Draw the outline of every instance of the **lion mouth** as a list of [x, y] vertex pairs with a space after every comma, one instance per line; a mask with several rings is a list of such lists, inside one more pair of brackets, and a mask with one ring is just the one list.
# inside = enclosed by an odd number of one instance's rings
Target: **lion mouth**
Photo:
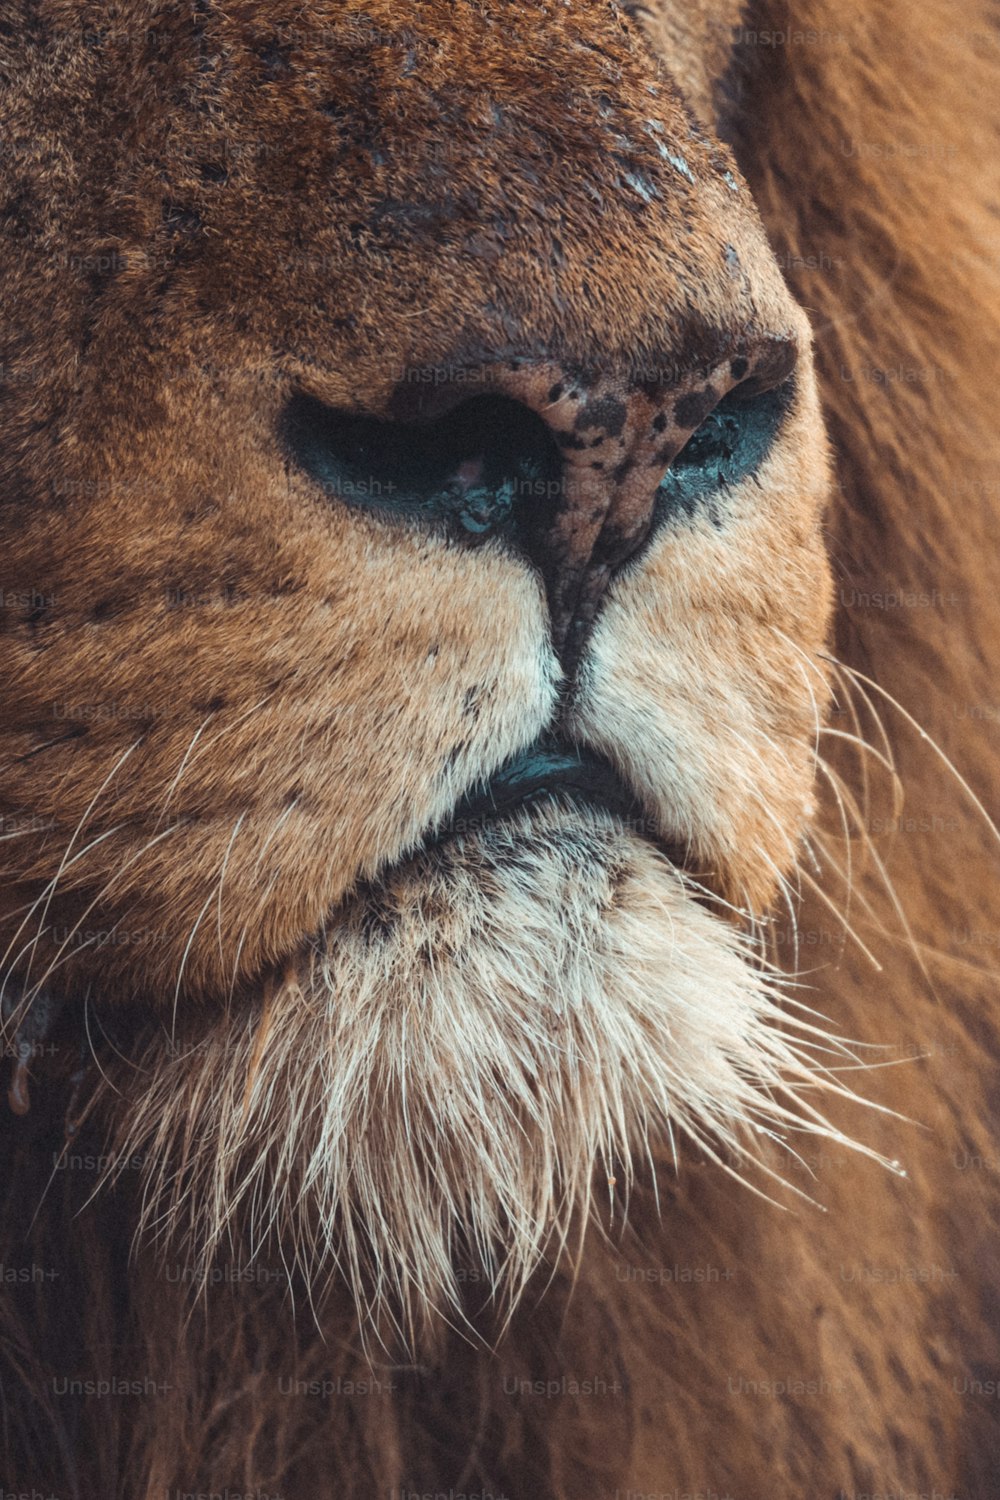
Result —
[[541, 739], [504, 763], [499, 769], [467, 791], [451, 813], [426, 836], [424, 849], [452, 837], [484, 831], [519, 809], [545, 801], [557, 801], [605, 810], [635, 833], [661, 844], [676, 861], [676, 847], [662, 843], [660, 832], [640, 800], [609, 761], [591, 751], [567, 743]]

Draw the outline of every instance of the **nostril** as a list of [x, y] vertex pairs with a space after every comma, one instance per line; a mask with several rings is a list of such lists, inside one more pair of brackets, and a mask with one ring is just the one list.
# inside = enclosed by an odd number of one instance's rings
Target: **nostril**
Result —
[[678, 512], [690, 516], [708, 502], [757, 472], [772, 448], [794, 397], [794, 379], [786, 379], [779, 386], [761, 390], [759, 380], [747, 381], [731, 390], [706, 416], [671, 463], [657, 490], [656, 509], [659, 517]]
[[431, 423], [400, 423], [340, 412], [306, 393], [292, 396], [283, 420], [283, 436], [289, 455], [334, 501], [442, 528], [471, 542], [496, 534], [545, 528], [557, 505], [560, 491], [561, 455], [545, 422], [517, 400], [495, 395], [477, 395]]
[[536, 570], [547, 595], [553, 644], [568, 675], [573, 673], [612, 577], [641, 556], [661, 525], [703, 510], [716, 525], [724, 524], [724, 492], [751, 476], [767, 458], [794, 397], [795, 346], [788, 338], [772, 337], [733, 349], [724, 362], [707, 371], [699, 366], [668, 386], [543, 361], [513, 360], [478, 368], [479, 393], [454, 405], [454, 388], [429, 401], [397, 401], [402, 385], [389, 405], [394, 419], [338, 411], [304, 391], [290, 397], [281, 430], [287, 454], [330, 500], [470, 545], [495, 537]]

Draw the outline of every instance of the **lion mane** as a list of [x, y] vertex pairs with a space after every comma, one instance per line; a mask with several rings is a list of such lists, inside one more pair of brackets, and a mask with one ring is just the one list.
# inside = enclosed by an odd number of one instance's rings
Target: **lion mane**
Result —
[[[428, 1495], [498, 1500], [991, 1496], [1000, 1470], [1000, 1258], [995, 771], [1000, 585], [991, 529], [1000, 475], [996, 416], [999, 13], [994, 0], [722, 0], [292, 3], [26, 0], [0, 17], [7, 139], [1, 153], [4, 305], [0, 477], [0, 926], [6, 1078], [0, 1242], [0, 1496], [350, 1500]], [[709, 522], [657, 563], [660, 606], [622, 588], [579, 646], [552, 578], [541, 589], [498, 548], [469, 552], [363, 519], [332, 523], [290, 461], [281, 488], [259, 458], [276, 430], [307, 453], [317, 406], [446, 423], [432, 380], [402, 390], [398, 374], [421, 348], [490, 374], [489, 399], [560, 413], [580, 399], [570, 472], [633, 419], [582, 374], [587, 357], [673, 363], [676, 404], [655, 431], [680, 429], [690, 365], [775, 384], [799, 350], [792, 424], [800, 443], [751, 510], [738, 486], [730, 513], [755, 569], [748, 585]], [[547, 801], [426, 848], [471, 784], [559, 713], [643, 795], [647, 823]], [[700, 621], [676, 680], [642, 654], [679, 619]], [[585, 661], [572, 705], [555, 658], [538, 647], [547, 601], [563, 664]], [[420, 108], [381, 107], [389, 76], [432, 80]], [[684, 786], [667, 796], [649, 768], [650, 754], [684, 764]], [[403, 612], [428, 557], [441, 595]], [[712, 332], [727, 319], [748, 341], [737, 362]], [[667, 198], [665, 238], [643, 231], [645, 205]], [[671, 716], [641, 706], [647, 680], [671, 694]], [[525, 372], [516, 355], [526, 327], [546, 358]], [[260, 511], [219, 506], [222, 493], [267, 496]], [[514, 622], [501, 636], [487, 617], [503, 597]], [[302, 858], [312, 817], [324, 847]], [[701, 284], [701, 323], [684, 301]]]

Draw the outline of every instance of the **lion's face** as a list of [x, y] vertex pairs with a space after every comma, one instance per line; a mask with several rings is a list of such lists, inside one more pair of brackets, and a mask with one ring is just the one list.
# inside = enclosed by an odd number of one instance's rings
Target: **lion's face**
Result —
[[692, 54], [669, 76], [613, 5], [387, 4], [313, 6], [308, 26], [283, 4], [66, 14], [66, 98], [24, 90], [15, 127], [47, 141], [46, 194], [19, 210], [32, 231], [8, 260], [5, 302], [27, 329], [4, 410], [2, 670], [5, 960], [9, 996], [50, 992], [71, 1006], [153, 1013], [121, 1132], [156, 1143], [151, 1213], [183, 1200], [208, 1247], [238, 1211], [391, 1290], [438, 1301], [463, 1246], [517, 1281], [586, 1197], [595, 1163], [628, 1177], [628, 1150], [679, 1128], [713, 1140], [778, 1115], [772, 1092], [795, 1058], [737, 920], [764, 910], [791, 864], [810, 808], [829, 588], [820, 527], [828, 477], [805, 315], [790, 299], [734, 162], [677, 87], [699, 73]]

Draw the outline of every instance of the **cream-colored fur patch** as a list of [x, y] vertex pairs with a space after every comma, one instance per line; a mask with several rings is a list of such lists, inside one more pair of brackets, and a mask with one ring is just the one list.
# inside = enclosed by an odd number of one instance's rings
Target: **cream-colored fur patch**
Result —
[[590, 1205], [595, 1163], [617, 1178], [620, 1193], [679, 1132], [745, 1161], [756, 1136], [827, 1130], [795, 1091], [816, 1074], [807, 1027], [789, 1021], [739, 933], [700, 904], [689, 882], [655, 848], [603, 812], [547, 803], [422, 853], [338, 910], [301, 977], [278, 988], [253, 1021], [225, 1019], [168, 1063], [160, 1053], [123, 1127], [123, 1151], [147, 1150], [154, 1167], [145, 1203], [145, 1224], [189, 1235], [199, 1256], [211, 1257], [244, 1215], [255, 1246], [273, 1229], [314, 1281], [336, 1264], [350, 1280], [362, 1308], [398, 1311], [405, 1331], [432, 1309], [454, 1312], [460, 1301], [461, 1265], [473, 1259], [503, 1304], [511, 1304], [543, 1254], [555, 1252]]

